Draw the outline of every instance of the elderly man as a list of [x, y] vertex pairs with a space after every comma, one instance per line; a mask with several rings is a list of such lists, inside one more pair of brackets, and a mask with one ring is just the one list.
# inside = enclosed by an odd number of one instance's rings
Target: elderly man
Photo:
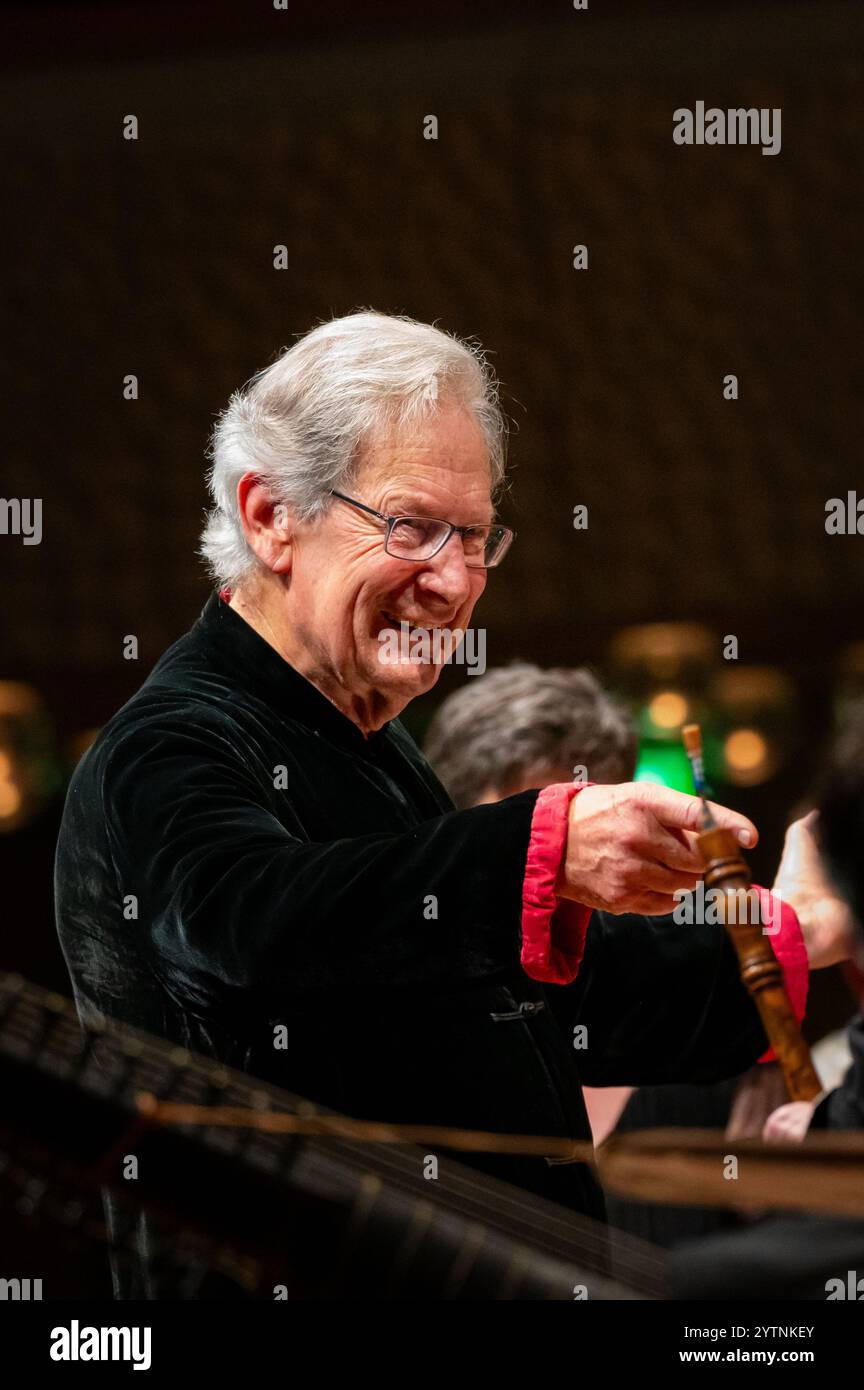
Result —
[[[397, 718], [408, 702], [436, 683], [438, 665], [381, 659], [383, 633], [463, 629], [512, 536], [493, 511], [502, 480], [505, 432], [492, 375], [478, 349], [412, 320], [362, 312], [314, 328], [234, 397], [215, 429], [210, 480], [214, 502], [202, 546], [218, 586], [193, 628], [164, 654], [136, 696], [110, 721], [77, 769], [69, 791], [56, 865], [58, 927], [82, 1018], [100, 1010], [348, 1113], [372, 1118], [589, 1137], [580, 1085], [713, 1078], [745, 1069], [765, 1050], [765, 1038], [722, 930], [652, 923], [698, 882], [697, 800], [655, 787], [557, 784], [458, 812]], [[810, 964], [826, 964], [842, 953], [822, 882], [802, 884], [773, 944], [790, 976], [806, 974], [810, 906], [818, 899], [823, 927]], [[477, 1164], [578, 1209], [602, 1215], [602, 1196], [588, 1168], [491, 1157]], [[564, 1022], [545, 1007], [543, 981], [570, 986], [570, 1010]], [[757, 832], [744, 817], [716, 807], [717, 819], [752, 844]]]

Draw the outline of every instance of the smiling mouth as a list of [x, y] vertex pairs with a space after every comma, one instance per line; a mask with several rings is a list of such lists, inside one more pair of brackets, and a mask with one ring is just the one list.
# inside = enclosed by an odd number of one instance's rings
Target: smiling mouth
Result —
[[382, 615], [388, 625], [397, 631], [401, 631], [402, 623], [407, 624], [410, 633], [419, 632], [426, 632], [431, 633], [439, 630], [444, 631], [448, 629], [429, 623], [416, 623], [406, 618], [399, 618], [383, 610]]

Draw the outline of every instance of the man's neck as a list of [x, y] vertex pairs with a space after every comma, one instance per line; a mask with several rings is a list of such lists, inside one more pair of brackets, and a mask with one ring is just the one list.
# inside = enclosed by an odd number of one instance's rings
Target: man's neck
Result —
[[398, 714], [377, 690], [371, 688], [358, 695], [345, 687], [334, 668], [302, 642], [294, 643], [280, 631], [282, 624], [276, 622], [264, 595], [244, 589], [234, 591], [228, 605], [296, 671], [306, 679], [345, 716], [358, 727], [366, 739]]

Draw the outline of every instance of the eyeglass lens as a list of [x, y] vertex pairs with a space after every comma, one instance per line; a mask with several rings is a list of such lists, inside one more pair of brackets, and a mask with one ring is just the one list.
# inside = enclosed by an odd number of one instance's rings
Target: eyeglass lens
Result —
[[[391, 528], [387, 549], [390, 553], [401, 558], [424, 559], [433, 555], [446, 537], [449, 527], [446, 522], [417, 517], [398, 518]], [[480, 526], [471, 528], [461, 535], [466, 562], [488, 566], [495, 558], [502, 544], [503, 536], [501, 528]]]

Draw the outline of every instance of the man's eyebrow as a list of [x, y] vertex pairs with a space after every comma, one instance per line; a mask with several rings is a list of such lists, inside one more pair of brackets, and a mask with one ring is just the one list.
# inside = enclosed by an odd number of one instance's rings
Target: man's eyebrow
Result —
[[[399, 494], [387, 504], [387, 515], [414, 516], [420, 516], [428, 519], [445, 520], [436, 509], [407, 495]], [[496, 509], [492, 509], [492, 514], [489, 523], [474, 519], [461, 525], [493, 525], [498, 523], [498, 519]]]
[[392, 515], [427, 515], [431, 517], [431, 511], [416, 499], [409, 496], [400, 494], [390, 501], [387, 508], [388, 513]]
[[427, 503], [418, 500], [416, 495], [406, 494], [397, 494], [388, 505], [388, 511], [392, 514], [423, 516], [435, 518], [435, 506], [430, 507]]

